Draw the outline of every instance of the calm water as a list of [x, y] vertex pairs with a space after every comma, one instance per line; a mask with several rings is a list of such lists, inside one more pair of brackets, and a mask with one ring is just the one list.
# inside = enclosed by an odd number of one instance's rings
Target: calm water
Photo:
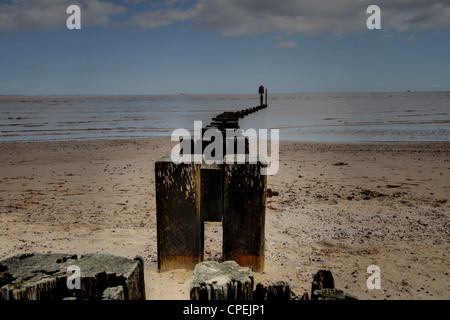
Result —
[[[203, 121], [204, 125], [208, 124], [215, 115], [225, 111], [235, 111], [255, 106], [260, 102], [257, 94], [250, 95], [164, 95], [128, 96], [0, 96], [0, 141], [71, 140], [126, 138], [139, 138], [155, 136], [170, 136], [175, 128], [185, 128], [193, 132], [193, 121]], [[276, 128], [280, 130], [280, 138], [285, 140], [314, 141], [450, 141], [450, 92], [428, 92], [426, 93], [322, 93], [300, 94], [269, 94], [269, 107], [240, 120], [241, 128], [269, 129]]]

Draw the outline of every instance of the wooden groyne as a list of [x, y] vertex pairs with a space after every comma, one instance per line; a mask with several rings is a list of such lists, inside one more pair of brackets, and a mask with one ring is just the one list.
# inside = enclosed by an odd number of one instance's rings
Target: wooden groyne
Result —
[[[223, 221], [223, 260], [234, 260], [241, 266], [248, 267], [257, 272], [264, 270], [264, 237], [267, 177], [261, 174], [264, 165], [259, 158], [252, 162], [248, 153], [248, 138], [236, 136], [234, 140], [235, 146], [234, 150], [238, 150], [238, 141], [245, 138], [245, 162], [241, 163], [234, 162], [217, 164], [195, 163], [194, 158], [195, 143], [202, 143], [202, 153], [212, 140], [191, 141], [191, 161], [178, 164], [173, 163], [169, 154], [156, 161], [155, 170], [158, 254], [158, 270], [163, 271], [182, 268], [192, 269], [203, 260], [204, 248], [204, 221]], [[258, 111], [267, 108], [267, 94], [265, 103], [258, 106], [237, 111], [227, 111], [213, 117], [211, 123], [202, 129], [202, 138], [205, 131], [215, 129], [221, 132], [223, 139], [224, 156], [226, 152], [226, 129], [239, 130], [239, 119]]]
[[212, 122], [203, 129], [217, 128], [219, 130], [223, 132], [227, 129], [239, 129], [239, 123], [238, 125], [239, 120], [260, 110], [267, 108], [267, 103], [259, 106], [249, 108], [238, 111], [231, 111], [223, 112], [212, 118]]

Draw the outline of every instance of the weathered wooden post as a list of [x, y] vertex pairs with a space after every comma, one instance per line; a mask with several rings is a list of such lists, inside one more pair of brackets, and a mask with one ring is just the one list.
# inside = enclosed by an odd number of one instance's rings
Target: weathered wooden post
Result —
[[[267, 177], [261, 174], [261, 169], [263, 165], [256, 155], [245, 155], [245, 163], [237, 163], [236, 155], [227, 155], [224, 165], [224, 189], [223, 212], [223, 252], [224, 260], [234, 260], [241, 266], [249, 267], [256, 272], [261, 272], [264, 268], [264, 239], [266, 191]], [[233, 162], [229, 157], [235, 157]]]
[[265, 104], [264, 108], [268, 107], [267, 106], [267, 102], [268, 104], [267, 100], [268, 92], [266, 88], [265, 93]]
[[161, 272], [173, 269], [183, 268], [194, 269], [196, 264], [203, 260], [203, 230], [201, 214], [201, 165], [193, 162], [177, 164], [173, 163], [170, 154], [156, 161], [155, 166], [157, 221], [157, 229], [158, 267]]
[[253, 296], [253, 292], [254, 280], [252, 271], [248, 268], [239, 266], [235, 261], [227, 261], [220, 263], [213, 261], [207, 261], [199, 264], [195, 267], [190, 286], [190, 300], [252, 300]]
[[267, 295], [267, 300], [272, 301], [289, 301], [291, 298], [291, 292], [290, 287], [288, 282], [284, 281], [274, 281], [269, 284]]
[[[76, 254], [58, 253], [49, 254], [35, 253], [24, 253], [0, 261], [0, 300], [98, 300], [102, 299], [109, 300], [145, 300], [144, 262], [142, 258], [137, 256], [133, 259], [109, 254], [97, 253], [84, 254], [78, 258]], [[71, 273], [74, 269], [69, 270], [69, 266], [77, 269], [79, 273]], [[78, 286], [76, 283], [78, 278]]]

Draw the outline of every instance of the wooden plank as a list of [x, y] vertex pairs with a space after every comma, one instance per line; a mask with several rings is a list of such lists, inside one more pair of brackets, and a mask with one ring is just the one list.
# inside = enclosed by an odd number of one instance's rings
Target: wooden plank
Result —
[[170, 154], [156, 161], [155, 165], [156, 191], [158, 254], [158, 267], [161, 272], [179, 268], [194, 269], [195, 265], [203, 260], [203, 232], [200, 205], [201, 205], [201, 164], [196, 164], [192, 162], [188, 164], [175, 164], [171, 161]]
[[261, 175], [261, 169], [262, 165], [259, 160], [255, 163], [249, 163], [249, 157], [247, 154], [246, 159], [246, 163], [242, 164], [235, 163], [224, 163], [224, 191], [223, 224], [223, 252], [224, 260], [235, 260], [239, 265], [251, 268], [258, 272], [264, 270], [264, 241], [266, 192], [267, 178], [265, 175]]

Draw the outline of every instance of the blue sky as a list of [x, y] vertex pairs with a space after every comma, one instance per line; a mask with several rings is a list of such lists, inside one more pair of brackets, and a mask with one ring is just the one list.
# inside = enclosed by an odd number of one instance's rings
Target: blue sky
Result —
[[[0, 94], [56, 95], [69, 94], [166, 94], [189, 93], [253, 93], [261, 83], [272, 92], [391, 91], [450, 91], [450, 1], [401, 0], [393, 1], [339, 0], [270, 1], [266, 0], [200, 0], [196, 1], [174, 0], [149, 1], [135, 0], [16, 0], [0, 1]], [[68, 30], [66, 9], [72, 3], [81, 7], [81, 30]], [[375, 4], [381, 8], [381, 30], [367, 30], [367, 6]]]

